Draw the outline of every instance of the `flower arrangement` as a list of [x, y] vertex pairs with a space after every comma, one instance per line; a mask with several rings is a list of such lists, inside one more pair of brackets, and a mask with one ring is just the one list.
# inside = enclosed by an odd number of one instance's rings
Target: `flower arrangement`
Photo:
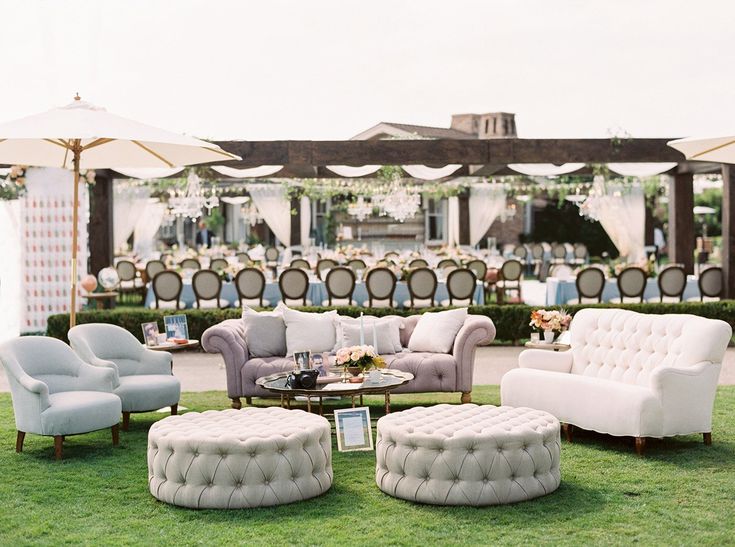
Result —
[[373, 346], [369, 345], [357, 345], [339, 349], [336, 353], [336, 364], [347, 369], [351, 368], [358, 369], [363, 372], [374, 367], [381, 368], [385, 366], [385, 360], [377, 354]]
[[611, 275], [618, 276], [626, 267], [637, 267], [642, 269], [648, 277], [656, 277], [657, 272], [656, 269], [655, 256], [651, 255], [648, 259], [643, 259], [639, 261], [629, 263], [624, 261], [619, 261], [614, 263], [611, 268]]
[[543, 331], [560, 332], [568, 328], [572, 318], [564, 309], [558, 310], [548, 310], [540, 309], [531, 312], [531, 320], [529, 325], [535, 328]]
[[13, 200], [23, 196], [26, 190], [25, 185], [25, 175], [26, 167], [24, 166], [13, 165], [4, 181], [0, 178], [0, 199], [5, 200]]

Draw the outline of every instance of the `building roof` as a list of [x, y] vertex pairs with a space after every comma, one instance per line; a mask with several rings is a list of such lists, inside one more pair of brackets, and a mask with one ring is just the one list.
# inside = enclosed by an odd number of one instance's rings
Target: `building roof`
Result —
[[352, 140], [365, 140], [377, 138], [386, 135], [395, 137], [429, 139], [477, 139], [476, 135], [449, 128], [436, 127], [388, 122], [382, 122], [353, 137]]

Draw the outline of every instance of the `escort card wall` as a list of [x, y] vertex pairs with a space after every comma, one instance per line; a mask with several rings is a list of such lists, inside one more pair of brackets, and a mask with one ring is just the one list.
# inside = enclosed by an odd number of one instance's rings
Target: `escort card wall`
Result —
[[[21, 281], [24, 294], [20, 332], [45, 332], [48, 315], [70, 312], [73, 192], [73, 174], [69, 170], [53, 168], [29, 168], [26, 172], [27, 194], [22, 198], [21, 217]], [[86, 274], [88, 257], [87, 226], [89, 213], [87, 188], [85, 182], [81, 182], [79, 188], [80, 203], [78, 228], [79, 232], [78, 247], [78, 278]], [[82, 300], [77, 298], [78, 310]]]

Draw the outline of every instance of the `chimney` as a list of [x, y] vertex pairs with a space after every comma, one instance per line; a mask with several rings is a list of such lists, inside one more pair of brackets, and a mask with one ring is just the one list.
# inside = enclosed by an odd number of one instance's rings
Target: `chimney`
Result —
[[478, 135], [480, 127], [480, 115], [476, 114], [454, 114], [452, 117], [450, 128], [473, 135]]
[[479, 129], [475, 134], [481, 139], [504, 138], [513, 138], [517, 137], [515, 121], [513, 113], [497, 112], [499, 113], [488, 113], [477, 116], [480, 118]]

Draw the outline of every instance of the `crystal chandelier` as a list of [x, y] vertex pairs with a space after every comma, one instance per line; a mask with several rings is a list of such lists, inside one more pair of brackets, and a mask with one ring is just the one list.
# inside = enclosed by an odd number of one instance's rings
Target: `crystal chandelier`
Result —
[[171, 209], [171, 213], [177, 216], [184, 216], [194, 220], [202, 215], [202, 209], [206, 207], [209, 213], [211, 210], [219, 205], [219, 198], [213, 193], [208, 197], [204, 197], [200, 184], [200, 178], [192, 171], [187, 178], [187, 186], [184, 195], [177, 195], [169, 198], [169, 205]]
[[241, 212], [244, 218], [249, 224], [252, 227], [259, 223], [263, 223], [263, 219], [254, 204], [251, 201], [250, 203], [241, 207]]
[[387, 215], [402, 223], [406, 220], [414, 217], [420, 208], [421, 202], [420, 194], [413, 188], [410, 189], [402, 185], [399, 180], [395, 180], [390, 186], [387, 193], [377, 195], [373, 197], [373, 202], [379, 207], [381, 216]]
[[348, 206], [348, 214], [355, 217], [358, 221], [362, 222], [367, 218], [372, 215], [373, 207], [369, 201], [365, 201], [364, 196], [359, 196], [356, 202], [350, 203]]

